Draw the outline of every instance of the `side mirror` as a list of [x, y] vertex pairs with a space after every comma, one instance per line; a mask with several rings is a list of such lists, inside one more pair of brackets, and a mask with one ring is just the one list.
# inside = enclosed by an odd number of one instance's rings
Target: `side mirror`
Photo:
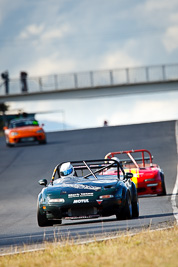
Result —
[[39, 180], [38, 183], [41, 185], [45, 186], [45, 188], [47, 184], [47, 180], [45, 179], [41, 179], [43, 180]]
[[126, 173], [125, 175], [125, 179], [131, 179], [133, 176], [133, 174], [131, 173]]
[[6, 126], [4, 126], [3, 129], [4, 130], [8, 129], [8, 127]]

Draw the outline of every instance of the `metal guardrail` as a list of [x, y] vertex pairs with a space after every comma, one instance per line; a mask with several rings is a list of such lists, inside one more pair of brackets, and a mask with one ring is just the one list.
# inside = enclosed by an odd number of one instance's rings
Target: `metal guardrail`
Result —
[[[25, 93], [44, 92], [58, 90], [64, 90], [81, 88], [92, 88], [106, 86], [112, 86], [130, 84], [147, 83], [158, 82], [171, 81], [178, 80], [178, 64], [172, 64], [168, 65], [161, 65], [144, 67], [128, 68], [108, 70], [93, 71], [76, 73], [61, 74], [36, 77], [31, 77], [27, 78], [27, 92]], [[9, 95], [14, 94], [22, 94], [22, 85], [20, 79], [9, 79]], [[5, 87], [1, 78], [0, 85], [0, 95], [5, 95]]]

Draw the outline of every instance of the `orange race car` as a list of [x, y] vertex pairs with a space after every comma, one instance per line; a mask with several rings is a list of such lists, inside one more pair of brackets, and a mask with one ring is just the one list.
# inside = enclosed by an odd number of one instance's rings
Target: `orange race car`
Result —
[[27, 142], [33, 142], [37, 141], [40, 144], [46, 144], [46, 135], [43, 129], [39, 124], [37, 120], [28, 118], [24, 118], [26, 119], [15, 119], [10, 121], [9, 126], [10, 127], [4, 127], [5, 138], [6, 140], [6, 145], [11, 147], [12, 146], [16, 145], [15, 144]]
[[[138, 195], [156, 194], [159, 195], [166, 195], [166, 190], [163, 170], [156, 164], [155, 163], [154, 165], [152, 161], [153, 157], [149, 151], [145, 149], [138, 149], [140, 150], [121, 151], [115, 152], [111, 152], [106, 155], [105, 158], [114, 158], [117, 156], [119, 161], [122, 165], [125, 172], [129, 172], [133, 173], [133, 177], [131, 180], [136, 184]], [[114, 175], [117, 171], [118, 170], [114, 169], [112, 170], [106, 171], [105, 175], [106, 174]]]

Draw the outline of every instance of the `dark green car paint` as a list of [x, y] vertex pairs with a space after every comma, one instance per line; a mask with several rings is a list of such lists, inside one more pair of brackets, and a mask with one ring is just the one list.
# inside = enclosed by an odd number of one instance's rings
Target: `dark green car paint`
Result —
[[[121, 218], [122, 219], [131, 218], [133, 213], [135, 218], [139, 216], [137, 191], [135, 185], [129, 178], [120, 180], [117, 175], [102, 175], [98, 174], [95, 179], [91, 174], [88, 178], [78, 177], [65, 179], [59, 178], [53, 180], [53, 182], [43, 188], [38, 197], [38, 222], [39, 226], [46, 226], [61, 223], [62, 218], [74, 219], [79, 218], [95, 218], [101, 216], [107, 216], [116, 215], [117, 219]], [[47, 185], [42, 180], [38, 182], [43, 185]], [[131, 203], [134, 208], [131, 212]]]

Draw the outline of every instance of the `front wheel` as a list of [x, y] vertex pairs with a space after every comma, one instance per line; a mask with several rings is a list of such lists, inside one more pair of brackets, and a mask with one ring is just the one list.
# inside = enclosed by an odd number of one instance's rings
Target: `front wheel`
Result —
[[39, 207], [39, 206], [38, 204], [37, 211], [37, 221], [39, 226], [41, 227], [52, 226], [53, 225], [53, 221], [51, 221], [47, 219], [46, 218], [45, 214], [41, 214]]
[[117, 219], [131, 219], [132, 217], [132, 208], [131, 197], [129, 191], [127, 191], [126, 196], [126, 200], [125, 205], [122, 209], [121, 213], [117, 215], [116, 214]]
[[58, 219], [60, 220], [53, 220], [53, 226], [54, 224], [57, 225], [62, 224], [62, 219]]
[[6, 143], [6, 146], [9, 147], [13, 147], [15, 145], [8, 143]]
[[132, 217], [134, 218], [138, 218], [139, 216], [139, 203], [137, 198], [137, 202], [133, 202], [132, 205]]
[[46, 144], [47, 143], [46, 138], [45, 140], [39, 141], [39, 144]]
[[166, 195], [166, 188], [165, 183], [164, 174], [162, 173], [160, 174], [161, 178], [161, 183], [162, 189], [162, 193], [159, 194], [159, 196], [163, 196]]
[[8, 138], [6, 138], [6, 146], [9, 147], [13, 147], [14, 145], [10, 143]]

